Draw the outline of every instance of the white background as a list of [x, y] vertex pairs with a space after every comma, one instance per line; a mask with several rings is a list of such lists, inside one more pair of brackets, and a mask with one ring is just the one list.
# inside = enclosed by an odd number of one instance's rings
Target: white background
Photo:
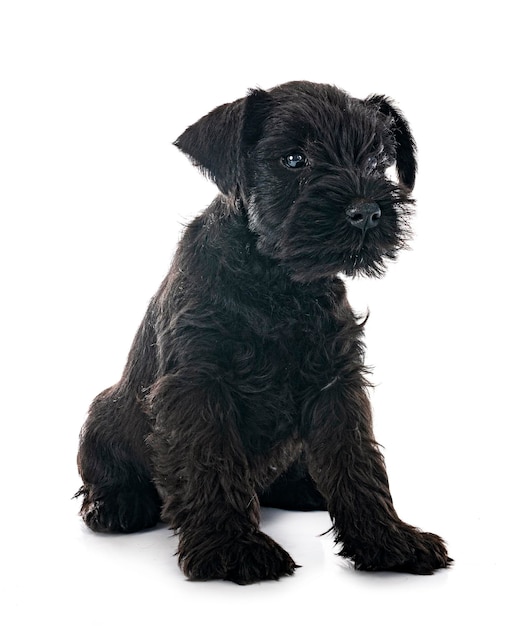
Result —
[[[202, 2], [22, 1], [3, 2], [0, 11], [0, 173], [2, 302], [1, 345], [1, 570], [4, 576], [0, 615], [3, 624], [69, 623], [74, 624], [266, 624], [309, 623], [429, 624], [526, 623], [526, 351], [526, 70], [525, 19], [520, 1], [363, 2]], [[395, 504], [403, 520], [445, 536], [456, 566], [430, 577], [356, 572], [334, 554], [327, 514], [263, 511], [263, 527], [304, 566], [291, 578], [242, 588], [227, 582], [191, 583], [184, 579], [173, 556], [177, 541], [165, 527], [133, 536], [102, 537], [85, 530], [70, 498], [79, 486], [75, 462], [78, 433], [93, 395], [118, 380], [130, 343], [148, 302], [165, 273], [183, 225], [208, 204], [216, 192], [170, 143], [190, 124], [215, 106], [242, 96], [250, 86], [269, 87], [292, 78], [334, 83], [360, 98], [377, 91], [394, 97], [410, 120], [420, 150], [414, 249], [403, 254], [383, 280], [350, 282], [350, 302], [360, 310], [370, 309], [367, 362], [373, 366], [375, 431], [385, 451]]]

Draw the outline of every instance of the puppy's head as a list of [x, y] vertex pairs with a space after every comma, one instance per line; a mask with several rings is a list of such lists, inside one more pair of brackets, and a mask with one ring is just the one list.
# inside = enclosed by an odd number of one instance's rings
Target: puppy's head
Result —
[[[399, 110], [384, 96], [371, 96], [365, 100], [355, 99], [335, 87], [304, 82], [293, 82], [278, 86], [269, 91], [253, 90], [244, 98], [217, 108], [186, 130], [174, 143], [216, 183], [222, 193], [241, 200], [240, 205], [247, 213], [249, 227], [256, 235], [260, 252], [278, 260], [287, 267], [294, 279], [307, 282], [344, 272], [349, 275], [382, 275], [387, 259], [394, 259], [410, 235], [407, 220], [413, 202], [409, 195], [414, 185], [416, 169], [415, 144], [407, 122]], [[387, 172], [395, 168], [397, 181], [392, 179]]]

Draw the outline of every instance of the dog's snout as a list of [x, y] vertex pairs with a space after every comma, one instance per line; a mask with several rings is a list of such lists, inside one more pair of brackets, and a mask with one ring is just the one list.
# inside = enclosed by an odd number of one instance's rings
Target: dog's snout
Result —
[[354, 226], [364, 231], [377, 226], [378, 223], [381, 217], [381, 210], [378, 204], [373, 202], [362, 202], [360, 203], [356, 203], [346, 209], [346, 215], [349, 222]]

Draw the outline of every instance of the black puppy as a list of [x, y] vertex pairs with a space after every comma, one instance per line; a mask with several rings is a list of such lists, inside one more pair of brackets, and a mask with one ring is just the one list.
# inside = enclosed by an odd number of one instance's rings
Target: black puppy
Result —
[[[179, 563], [191, 579], [228, 579], [241, 584], [293, 574], [296, 564], [284, 550], [258, 528], [260, 503], [296, 509], [328, 508], [341, 555], [353, 560], [357, 569], [402, 571], [425, 575], [450, 563], [442, 539], [401, 522], [393, 507], [384, 462], [373, 435], [363, 360], [362, 323], [350, 308], [343, 283], [336, 274], [381, 276], [386, 264], [405, 245], [416, 167], [414, 142], [406, 119], [385, 95], [356, 100], [333, 86], [294, 81], [267, 91], [253, 89], [247, 97], [219, 107], [186, 130], [175, 143], [219, 187], [221, 194], [186, 230], [167, 277], [152, 300], [132, 346], [121, 381], [95, 398], [81, 435], [78, 463], [83, 482], [81, 515], [92, 530], [129, 532], [153, 526], [161, 519], [179, 534]], [[389, 179], [387, 169], [394, 164], [399, 182]]]

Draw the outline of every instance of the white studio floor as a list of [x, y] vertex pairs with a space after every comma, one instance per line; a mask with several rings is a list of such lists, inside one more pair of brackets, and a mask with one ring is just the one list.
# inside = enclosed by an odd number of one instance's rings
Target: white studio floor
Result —
[[[114, 625], [173, 624], [384, 624], [527, 624], [526, 460], [527, 246], [525, 78], [528, 53], [521, 4], [513, 0], [496, 3], [446, 1], [436, 6], [415, 1], [362, 3], [323, 2], [286, 3], [272, 0], [250, 10], [238, 2], [93, 2], [87, 5], [60, 0], [28, 1], [0, 5], [0, 184], [2, 292], [0, 342], [2, 440], [0, 458], [1, 623], [10, 626], [37, 624]], [[162, 280], [184, 224], [211, 202], [216, 192], [171, 144], [186, 127], [217, 105], [242, 97], [250, 87], [269, 87], [294, 78], [333, 83], [361, 98], [376, 92], [392, 96], [410, 120], [419, 149], [414, 241], [382, 280], [347, 281], [351, 303], [359, 311], [371, 311], [366, 330], [367, 362], [372, 368], [375, 433], [384, 450], [395, 505], [401, 519], [446, 538], [455, 566], [432, 576], [357, 572], [335, 555], [328, 514], [263, 510], [262, 528], [285, 547], [302, 567], [291, 578], [244, 587], [225, 582], [192, 583], [185, 580], [173, 556], [178, 542], [165, 527], [131, 536], [102, 536], [88, 532], [77, 515], [79, 503], [70, 499], [80, 485], [75, 463], [78, 434], [93, 396], [119, 378], [131, 341], [150, 298]]]
[[375, 623], [440, 624], [479, 623], [485, 618], [494, 623], [523, 624], [526, 607], [524, 593], [525, 580], [513, 532], [497, 542], [503, 520], [483, 509], [450, 509], [448, 514], [439, 514], [434, 503], [428, 502], [428, 508], [435, 511], [437, 519], [427, 525], [445, 534], [456, 562], [452, 569], [423, 577], [401, 574], [356, 572], [337, 556], [330, 535], [321, 535], [329, 528], [329, 517], [323, 512], [303, 513], [264, 509], [262, 528], [286, 548], [302, 566], [291, 578], [244, 587], [221, 581], [199, 583], [186, 581], [172, 555], [178, 542], [165, 527], [134, 535], [111, 536], [95, 534], [85, 528], [75, 516], [74, 506], [56, 506], [61, 516], [53, 521], [46, 517], [44, 526], [23, 521], [24, 534], [8, 529], [7, 553], [9, 566], [4, 607], [10, 610], [9, 624], [29, 624], [38, 616], [43, 623], [108, 624], [135, 624], [192, 619], [197, 623], [242, 624], [249, 619], [255, 624], [285, 623], [289, 620], [312, 623], [348, 619]]

